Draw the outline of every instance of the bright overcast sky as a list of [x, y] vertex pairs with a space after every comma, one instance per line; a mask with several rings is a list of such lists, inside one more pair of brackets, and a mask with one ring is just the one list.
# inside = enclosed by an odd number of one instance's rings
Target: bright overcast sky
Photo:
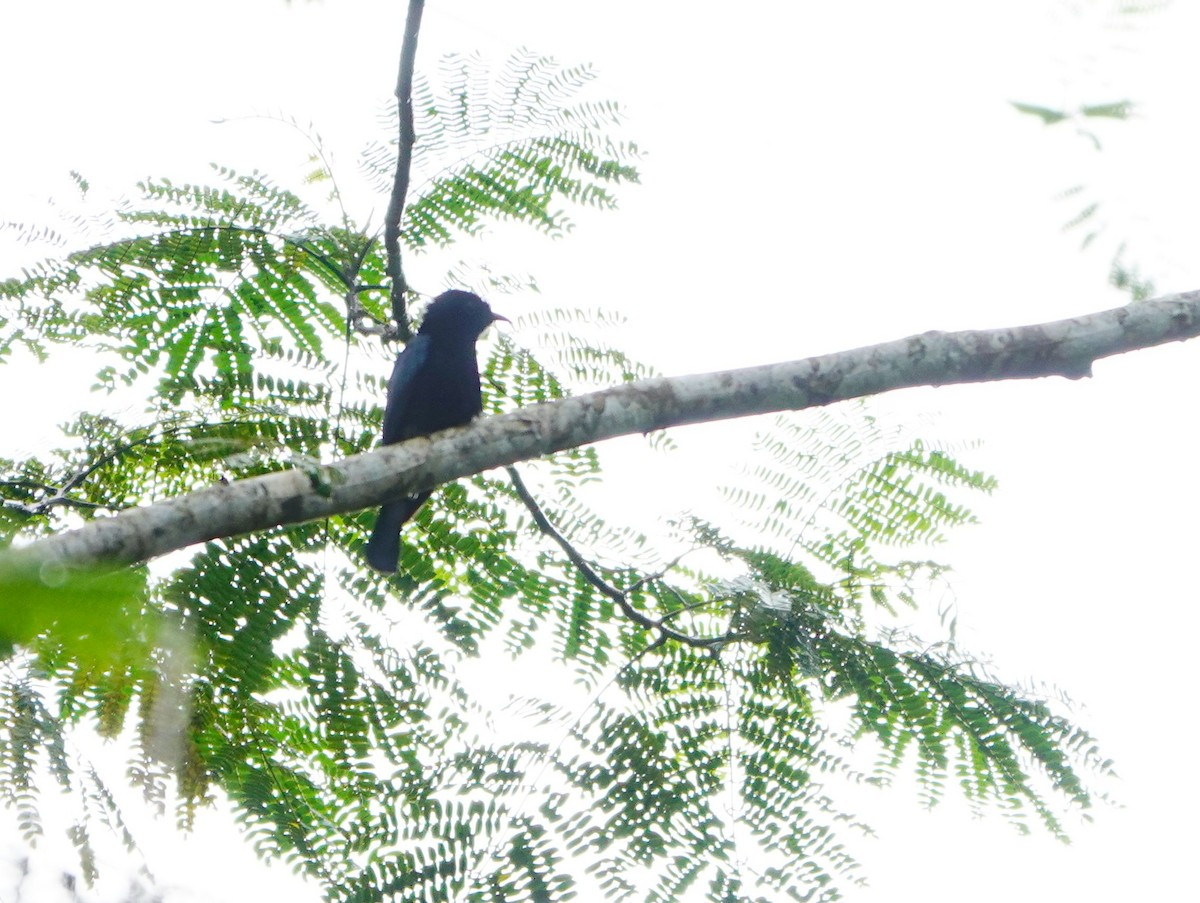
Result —
[[[503, 235], [484, 247], [513, 271], [535, 273], [546, 304], [617, 308], [629, 318], [622, 345], [666, 373], [694, 372], [828, 352], [923, 331], [1024, 324], [1118, 306], [1127, 299], [1105, 285], [1109, 261], [1119, 244], [1162, 293], [1199, 288], [1196, 160], [1200, 158], [1195, 50], [1200, 4], [1184, 0], [1145, 15], [1117, 15], [1113, 0], [729, 3], [429, 0], [418, 66], [450, 50], [502, 56], [521, 47], [599, 68], [599, 92], [628, 107], [627, 135], [647, 151], [642, 185], [624, 192], [620, 212], [577, 216], [578, 229], [563, 241]], [[847, 892], [852, 903], [919, 899], [928, 903], [1178, 898], [1194, 881], [1194, 816], [1200, 797], [1190, 771], [1198, 737], [1192, 712], [1198, 595], [1188, 570], [1197, 552], [1198, 432], [1192, 392], [1200, 376], [1200, 342], [1103, 361], [1090, 382], [1055, 380], [897, 393], [879, 406], [906, 419], [938, 415], [936, 433], [983, 440], [964, 460], [999, 476], [1001, 489], [979, 509], [984, 521], [939, 551], [952, 566], [961, 637], [1014, 680], [1051, 682], [1087, 706], [1077, 716], [1098, 735], [1122, 778], [1106, 788], [1125, 808], [1102, 809], [1067, 848], [1041, 836], [1020, 838], [997, 817], [972, 822], [953, 801], [928, 814], [905, 789], [870, 794], [858, 812], [881, 836], [857, 848], [872, 886]], [[213, 119], [281, 113], [315, 125], [348, 175], [393, 87], [404, 2], [368, 0], [286, 3], [276, 0], [14, 2], [0, 6], [0, 107], [6, 127], [0, 182], [0, 220], [42, 218], [46, 197], [70, 198], [65, 172], [81, 170], [103, 200], [146, 176], [203, 179], [208, 161], [265, 169], [282, 185], [300, 179], [307, 148], [294, 132], [259, 120], [213, 126]], [[182, 900], [245, 900], [251, 886], [282, 900], [281, 889], [240, 872], [255, 865], [215, 815], [189, 844], [209, 852], [184, 857], [165, 820], [146, 844], [151, 867]], [[56, 410], [46, 393], [13, 392], [44, 377], [0, 371], [2, 422], [46, 428], [92, 402], [83, 379]], [[1070, 124], [1047, 130], [1008, 101], [1068, 107], [1130, 99], [1138, 105], [1131, 123], [1096, 123], [1101, 152]], [[642, 508], [674, 505], [690, 481], [713, 470], [666, 466], [628, 494]], [[1102, 234], [1086, 253], [1064, 223], [1093, 200]], [[683, 460], [696, 460], [719, 428], [679, 431]], [[11, 846], [12, 819], [0, 818], [0, 859]], [[12, 436], [0, 439], [0, 455], [14, 454]]]

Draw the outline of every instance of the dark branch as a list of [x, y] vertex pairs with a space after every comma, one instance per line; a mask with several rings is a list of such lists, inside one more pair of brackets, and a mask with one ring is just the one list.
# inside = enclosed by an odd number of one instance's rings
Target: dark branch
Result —
[[696, 648], [712, 648], [721, 646], [730, 639], [725, 635], [705, 638], [688, 635], [665, 625], [662, 620], [657, 620], [646, 615], [636, 609], [629, 600], [627, 594], [605, 581], [582, 555], [552, 524], [526, 486], [515, 468], [507, 466], [506, 470], [518, 495], [529, 511], [539, 529], [559, 546], [589, 584], [616, 603], [627, 618], [645, 629], [656, 632], [660, 640], [670, 639]]
[[391, 281], [390, 292], [392, 313], [400, 338], [407, 341], [411, 336], [405, 300], [408, 287], [403, 271], [400, 248], [400, 232], [409, 184], [415, 132], [412, 98], [413, 75], [424, 0], [410, 0], [409, 4], [401, 53], [396, 91], [399, 125], [397, 167], [385, 223], [385, 247], [387, 259], [387, 270]]

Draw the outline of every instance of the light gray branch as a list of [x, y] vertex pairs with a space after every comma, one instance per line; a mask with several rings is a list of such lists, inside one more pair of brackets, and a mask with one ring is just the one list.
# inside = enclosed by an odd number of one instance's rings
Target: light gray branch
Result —
[[687, 424], [813, 407], [901, 388], [1051, 376], [1087, 377], [1096, 359], [1200, 335], [1200, 294], [1199, 290], [1071, 319], [1015, 328], [947, 333], [931, 332], [873, 346], [789, 362], [690, 376], [641, 380], [591, 394], [540, 404], [425, 438], [418, 438], [307, 471], [295, 470], [215, 486], [148, 507], [130, 510], [7, 554], [11, 563], [39, 564], [56, 560], [74, 565], [141, 562], [202, 541], [351, 512], [471, 474], [609, 438]]

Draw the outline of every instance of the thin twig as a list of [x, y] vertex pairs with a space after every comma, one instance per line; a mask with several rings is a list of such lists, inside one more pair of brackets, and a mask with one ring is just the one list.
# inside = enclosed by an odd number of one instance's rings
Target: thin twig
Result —
[[74, 499], [60, 495], [56, 495], [32, 505], [9, 499], [0, 499], [0, 508], [15, 511], [21, 514], [31, 516], [39, 516], [46, 513], [50, 509], [57, 506], [68, 507], [90, 510], [95, 510], [105, 507], [97, 503]]
[[690, 549], [678, 555], [657, 572], [653, 574], [648, 574], [635, 581], [626, 592], [635, 592], [650, 583], [660, 581], [668, 573], [676, 568], [683, 557], [696, 549]]
[[524, 483], [515, 468], [509, 466], [506, 470], [518, 495], [526, 506], [541, 532], [556, 542], [587, 582], [616, 603], [627, 618], [645, 629], [657, 632], [659, 636], [654, 645], [661, 645], [661, 641], [669, 639], [697, 648], [718, 648], [727, 642], [729, 637], [725, 635], [709, 638], [695, 637], [666, 626], [662, 621], [650, 617], [637, 610], [630, 602], [626, 594], [603, 579], [577, 549], [554, 527]]
[[206, 424], [183, 423], [173, 426], [164, 427], [157, 432], [151, 427], [144, 436], [118, 445], [75, 473], [59, 486], [27, 480], [0, 480], [0, 489], [7, 486], [41, 490], [50, 495], [33, 504], [26, 504], [13, 499], [0, 499], [1, 506], [30, 515], [41, 515], [58, 506], [92, 510], [100, 509], [113, 510], [110, 506], [79, 499], [71, 498], [68, 494], [80, 486], [97, 471], [117, 460], [127, 453], [147, 444], [160, 441], [177, 433], [193, 430], [200, 426], [209, 427], [238, 426], [245, 421], [228, 420]]
[[392, 327], [378, 321], [366, 311], [359, 298], [360, 294], [365, 291], [388, 291], [388, 286], [361, 284], [357, 280], [366, 257], [374, 245], [376, 239], [372, 237], [365, 241], [359, 252], [347, 266], [343, 275], [348, 285], [352, 286], [344, 295], [348, 326], [347, 343], [353, 332], [362, 335], [388, 335]]
[[[673, 610], [663, 615], [661, 621], [664, 622], [677, 616], [707, 607], [713, 606], [713, 601], [709, 599], [705, 599], [698, 602], [687, 604], [678, 609]], [[674, 593], [669, 587], [663, 587]]]
[[396, 91], [399, 125], [397, 164], [392, 193], [385, 221], [385, 244], [388, 274], [391, 282], [390, 291], [392, 314], [400, 338], [406, 342], [412, 335], [408, 319], [405, 300], [408, 287], [403, 271], [400, 248], [400, 229], [409, 185], [415, 132], [412, 98], [413, 75], [424, 0], [410, 0], [400, 58], [398, 79]]

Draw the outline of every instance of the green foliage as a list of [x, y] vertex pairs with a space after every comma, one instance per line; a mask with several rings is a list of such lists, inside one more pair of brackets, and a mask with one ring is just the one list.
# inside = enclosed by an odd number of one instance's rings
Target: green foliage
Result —
[[8, 568], [0, 572], [0, 654], [11, 655], [15, 647], [43, 643], [56, 648], [56, 655], [75, 660], [87, 667], [102, 666], [130, 651], [130, 645], [144, 638], [140, 601], [144, 588], [144, 574], [134, 571], [89, 573], [64, 569], [58, 574], [46, 569], [37, 574]]
[[[78, 791], [82, 810], [120, 819], [100, 778], [66, 759], [65, 737], [88, 728], [130, 743], [129, 776], [155, 807], [172, 806], [184, 827], [221, 791], [259, 851], [309, 874], [332, 900], [564, 900], [595, 886], [609, 899], [834, 899], [857, 866], [843, 838], [838, 782], [887, 783], [912, 770], [923, 802], [934, 805], [952, 785], [973, 804], [1061, 833], [1061, 810], [1091, 804], [1087, 769], [1104, 770], [1091, 740], [1052, 709], [987, 673], [949, 640], [921, 644], [889, 630], [889, 614], [917, 603], [922, 585], [943, 570], [921, 556], [946, 530], [972, 521], [964, 496], [993, 486], [943, 450], [895, 432], [857, 406], [775, 421], [727, 498], [741, 523], [680, 519], [670, 544], [604, 521], [578, 491], [602, 476], [595, 449], [570, 450], [521, 469], [541, 507], [532, 512], [511, 480], [489, 473], [443, 488], [406, 529], [399, 576], [386, 581], [358, 563], [369, 514], [211, 542], [172, 568], [111, 585], [7, 583], [0, 632], [10, 656], [0, 687], [0, 792], [31, 838], [39, 832], [39, 776]], [[143, 393], [140, 414], [83, 414], [65, 426], [65, 449], [3, 464], [1, 526], [6, 542], [213, 483], [355, 453], [377, 443], [385, 361], [349, 326], [355, 302], [382, 321], [385, 262], [373, 236], [267, 180], [217, 168], [218, 188], [149, 180], [118, 213], [104, 244], [38, 265], [0, 286], [0, 349], [19, 341], [46, 354], [63, 344], [97, 349], [100, 387]], [[618, 108], [577, 98], [591, 74], [522, 53], [493, 73], [477, 58], [449, 58], [439, 87], [420, 81], [416, 101], [420, 140], [404, 243], [431, 253], [491, 219], [512, 219], [551, 235], [568, 229], [567, 204], [613, 205], [615, 186], [635, 179], [636, 148], [607, 138]], [[485, 411], [495, 412], [650, 373], [595, 335], [615, 321], [598, 312], [532, 311], [485, 345]], [[82, 818], [72, 834], [90, 875], [92, 821]], [[366, 156], [368, 170], [390, 183], [390, 151], [381, 145]], [[481, 285], [520, 290], [529, 280], [479, 270]]]
[[[413, 97], [415, 127], [420, 139], [414, 149], [411, 193], [403, 238], [413, 248], [452, 243], [456, 232], [476, 234], [488, 218], [520, 221], [552, 236], [570, 229], [563, 202], [609, 210], [617, 205], [612, 186], [637, 181], [637, 146], [612, 140], [606, 133], [620, 121], [620, 106], [610, 101], [576, 100], [584, 86], [596, 77], [589, 66], [564, 67], [553, 60], [524, 51], [512, 56], [496, 72], [479, 56], [448, 55], [441, 62], [442, 83], [436, 88], [418, 74]], [[364, 165], [377, 190], [389, 192], [395, 170], [395, 154], [391, 143], [374, 145], [364, 154]], [[396, 133], [394, 109], [390, 132]]]
[[1048, 126], [1074, 119], [1103, 118], [1122, 120], [1129, 119], [1134, 112], [1134, 104], [1126, 99], [1121, 101], [1098, 104], [1082, 105], [1074, 112], [1053, 109], [1038, 105], [1016, 102], [1012, 102], [1012, 106], [1019, 112], [1036, 117]]
[[[1103, 151], [1102, 130], [1134, 119], [1138, 108], [1129, 99], [1096, 104], [1082, 104], [1073, 110], [1052, 108], [1035, 104], [1012, 102], [1013, 108], [1023, 114], [1037, 118], [1047, 127], [1069, 122], [1075, 125], [1075, 137], [1082, 140], [1088, 154]], [[1070, 207], [1062, 227], [1064, 231], [1081, 233], [1080, 246], [1085, 250], [1092, 247], [1106, 237], [1113, 238], [1117, 219], [1111, 212], [1112, 202], [1103, 187], [1075, 183], [1061, 191], [1057, 198]], [[1136, 265], [1132, 266], [1127, 263], [1127, 239], [1118, 235], [1110, 248], [1110, 283], [1136, 301], [1153, 297], [1154, 285], [1141, 276]], [[1130, 227], [1125, 223], [1119, 225], [1122, 232]]]

